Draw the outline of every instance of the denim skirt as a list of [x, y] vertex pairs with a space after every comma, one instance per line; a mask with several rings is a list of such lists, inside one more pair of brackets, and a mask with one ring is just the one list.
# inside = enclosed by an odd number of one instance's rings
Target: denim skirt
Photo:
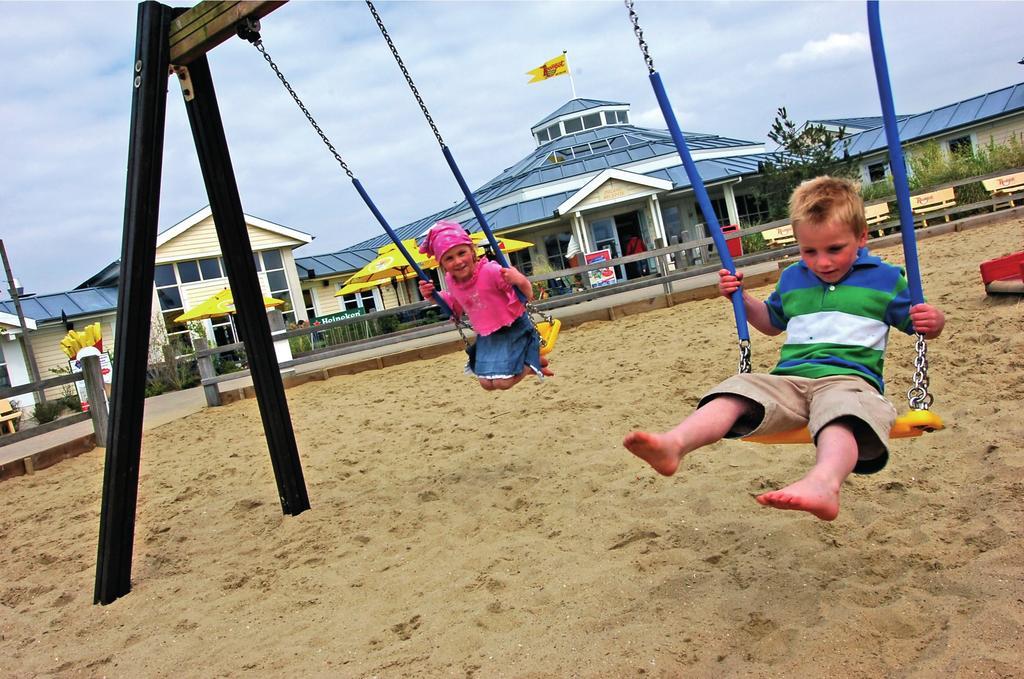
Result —
[[522, 373], [524, 366], [528, 366], [540, 377], [540, 339], [530, 320], [528, 313], [524, 313], [512, 323], [490, 334], [478, 336], [475, 342], [467, 349], [468, 359], [465, 371], [480, 378], [496, 379], [513, 377]]

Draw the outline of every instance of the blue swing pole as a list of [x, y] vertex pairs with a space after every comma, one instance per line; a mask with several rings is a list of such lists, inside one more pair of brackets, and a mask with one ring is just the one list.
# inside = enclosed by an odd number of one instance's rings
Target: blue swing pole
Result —
[[[480, 226], [499, 264], [505, 268], [509, 267], [508, 261], [501, 249], [484, 215], [463, 176], [450, 150], [441, 135], [429, 112], [380, 16], [371, 0], [364, 0], [367, 6], [405, 78], [410, 89], [441, 148], [442, 153]], [[526, 296], [518, 287], [514, 288], [517, 298], [524, 304], [528, 303]]]
[[881, 28], [878, 0], [867, 0], [867, 14], [873, 62], [883, 116], [892, 176], [897, 199], [907, 278], [912, 304], [916, 305], [924, 302], [912, 208], [910, 202], [909, 187], [904, 156], [900, 141]]
[[[723, 267], [733, 274], [737, 272], [725, 238], [713, 209], [705, 186], [691, 155], [684, 135], [679, 126], [659, 73], [655, 69], [635, 13], [632, 0], [624, 0], [648, 68], [650, 81], [660, 108], [683, 164], [703, 216], [720, 257]], [[742, 288], [731, 296], [737, 331], [742, 346], [749, 343], [749, 331], [742, 296]]]
[[[362, 185], [320, 127], [264, 47], [259, 32], [259, 23], [247, 18], [236, 29], [238, 36], [254, 45], [279, 79], [342, 169], [352, 182], [359, 195], [396, 246], [400, 253], [413, 268], [420, 280], [427, 282], [433, 281], [414, 260], [398, 236], [378, 209]], [[454, 317], [452, 310], [436, 290], [432, 296], [445, 317]]]

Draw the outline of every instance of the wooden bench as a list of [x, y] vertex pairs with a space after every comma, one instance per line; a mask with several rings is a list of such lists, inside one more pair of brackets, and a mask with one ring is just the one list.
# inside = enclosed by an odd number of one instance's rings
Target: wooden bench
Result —
[[[883, 202], [864, 206], [866, 221], [870, 231], [870, 227], [875, 226], [883, 222], [888, 221], [890, 217], [889, 206], [888, 202]], [[884, 235], [885, 229], [877, 229], [876, 234], [880, 236]]]
[[793, 231], [792, 225], [787, 224], [779, 227], [762, 231], [761, 234], [766, 244], [770, 246], [787, 246], [797, 243]]
[[0, 399], [0, 422], [5, 426], [8, 433], [15, 433], [16, 429], [15, 424], [22, 416], [21, 411], [14, 408], [7, 399]]
[[[913, 215], [920, 215], [945, 209], [956, 205], [955, 190], [951, 187], [926, 193], [915, 195], [910, 197]], [[927, 218], [922, 220], [923, 226], [927, 226]], [[948, 214], [944, 216], [946, 222], [950, 221]]]
[[[985, 180], [982, 180], [983, 187], [990, 192], [992, 198], [998, 198], [1011, 195], [1017, 192], [1024, 191], [1024, 172], [1017, 172]], [[993, 206], [993, 213], [1000, 207], [1015, 207], [1015, 201], [1011, 199], [1004, 205], [997, 204]]]

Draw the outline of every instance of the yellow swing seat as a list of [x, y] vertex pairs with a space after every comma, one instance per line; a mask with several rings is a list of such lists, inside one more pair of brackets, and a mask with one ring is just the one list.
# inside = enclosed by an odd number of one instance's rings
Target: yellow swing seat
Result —
[[540, 337], [541, 346], [540, 353], [542, 356], [551, 352], [555, 345], [561, 325], [561, 321], [554, 318], [551, 322], [543, 321], [536, 324], [536, 328]]
[[[928, 410], [912, 410], [897, 418], [889, 433], [889, 438], [899, 438], [918, 437], [924, 433], [944, 429], [944, 425], [940, 416]], [[772, 434], [743, 437], [743, 441], [766, 444], [801, 444], [811, 443], [809, 429], [805, 428]]]

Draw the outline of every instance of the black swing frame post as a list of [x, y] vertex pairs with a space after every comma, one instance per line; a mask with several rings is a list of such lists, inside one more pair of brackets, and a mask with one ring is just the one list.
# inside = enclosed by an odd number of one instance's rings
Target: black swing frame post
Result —
[[[294, 516], [309, 508], [309, 501], [243, 215], [205, 53], [231, 35], [240, 13], [263, 17], [282, 2], [204, 2], [190, 10], [174, 9], [151, 0], [139, 4], [126, 193], [111, 404], [101, 506], [94, 603], [109, 604], [131, 591], [131, 576], [153, 288], [168, 74], [171, 62], [184, 82], [182, 88], [228, 276], [242, 328], [283, 512]], [[175, 43], [175, 19], [194, 18], [180, 43]]]

